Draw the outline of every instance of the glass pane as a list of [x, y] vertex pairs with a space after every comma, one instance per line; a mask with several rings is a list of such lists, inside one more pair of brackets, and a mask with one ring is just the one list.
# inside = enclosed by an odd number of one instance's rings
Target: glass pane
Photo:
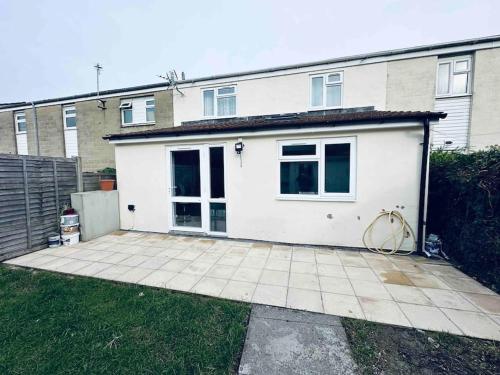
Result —
[[18, 122], [18, 131], [21, 132], [22, 132], [26, 131], [27, 127], [26, 126], [26, 122], [22, 121], [23, 122]]
[[134, 122], [133, 121], [132, 114], [132, 110], [130, 109], [127, 109], [123, 110], [123, 121], [125, 124]]
[[330, 193], [349, 193], [350, 177], [350, 143], [345, 144], [329, 144], [325, 145], [325, 192]]
[[213, 116], [214, 114], [214, 91], [212, 90], [208, 90], [203, 92], [204, 110], [204, 116]]
[[338, 74], [332, 74], [328, 75], [328, 80], [327, 78], [328, 83], [340, 82], [340, 74], [336, 73]]
[[224, 162], [223, 147], [212, 147], [209, 149], [210, 165], [210, 188], [211, 186], [210, 194], [211, 198], [222, 198], [225, 196], [224, 185]]
[[153, 99], [149, 100], [146, 100], [146, 105], [149, 106], [154, 106], [155, 104], [155, 100]]
[[231, 116], [236, 114], [236, 97], [234, 96], [230, 96], [228, 97], [221, 97], [217, 98], [217, 115], [220, 116]]
[[312, 88], [311, 105], [314, 106], [323, 106], [323, 77], [315, 77], [313, 78], [312, 79]]
[[469, 69], [468, 66], [468, 61], [466, 60], [464, 61], [457, 61], [455, 65], [455, 72], [459, 72], [466, 71]]
[[76, 110], [74, 109], [65, 109], [65, 111], [66, 115], [75, 114], [76, 114]]
[[340, 106], [341, 104], [341, 85], [328, 85], [326, 89], [327, 93], [326, 92], [327, 97], [327, 101], [326, 106], [329, 107], [333, 107]]
[[314, 161], [301, 161], [297, 162], [280, 162], [280, 182], [281, 180], [280, 190], [281, 194], [318, 194], [318, 162]]
[[450, 65], [451, 64], [448, 63], [444, 64], [439, 64], [438, 71], [438, 88], [437, 93], [440, 94], [448, 94], [449, 92], [449, 81]]
[[69, 128], [75, 128], [76, 126], [76, 117], [67, 117], [65, 121], [66, 121], [66, 127]]
[[226, 87], [218, 89], [218, 95], [234, 94], [233, 93], [235, 92], [235, 88], [233, 87]]
[[173, 196], [196, 197], [200, 197], [201, 186], [200, 181], [200, 156], [198, 150], [188, 150], [184, 151], [172, 151], [172, 167], [173, 171], [172, 192]]
[[453, 94], [463, 94], [467, 93], [467, 89], [468, 73], [463, 73], [459, 74], [455, 74], [453, 77]]
[[23, 114], [21, 115], [17, 115], [16, 117], [18, 121], [26, 120], [25, 119], [25, 115]]
[[201, 217], [201, 203], [185, 203], [177, 202], [173, 204], [174, 210], [174, 214], [175, 226], [190, 227], [194, 227], [201, 228], [202, 224]]
[[226, 203], [210, 203], [210, 230], [214, 232], [226, 232]]
[[146, 121], [148, 122], [155, 121], [155, 108], [153, 107], [151, 108], [146, 108]]
[[282, 146], [282, 155], [285, 156], [295, 156], [312, 155], [316, 155], [316, 145], [286, 145]]

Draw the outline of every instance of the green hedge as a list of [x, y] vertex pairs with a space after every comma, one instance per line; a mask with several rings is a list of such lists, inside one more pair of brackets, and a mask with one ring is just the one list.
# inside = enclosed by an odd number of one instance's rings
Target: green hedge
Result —
[[429, 185], [428, 224], [428, 233], [436, 233], [442, 237], [444, 250], [463, 271], [496, 290], [500, 290], [500, 220], [499, 216], [500, 164], [500, 147], [496, 146], [483, 151], [469, 153], [440, 151], [431, 153]]

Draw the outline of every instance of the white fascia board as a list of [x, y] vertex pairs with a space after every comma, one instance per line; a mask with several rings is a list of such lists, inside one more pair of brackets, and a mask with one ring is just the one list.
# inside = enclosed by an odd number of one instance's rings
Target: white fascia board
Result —
[[331, 70], [363, 65], [386, 62], [416, 58], [442, 55], [466, 53], [471, 53], [477, 50], [496, 48], [500, 48], [500, 41], [463, 46], [447, 47], [426, 51], [412, 52], [383, 56], [363, 58], [359, 58], [323, 64], [319, 62], [318, 64], [305, 67], [289, 68], [283, 68], [283, 70], [276, 70], [271, 72], [251, 73], [240, 75], [237, 73], [233, 76], [196, 81], [184, 83], [180, 82], [177, 85], [179, 89], [185, 88], [196, 87], [214, 86], [224, 84], [233, 84], [242, 81], [267, 78], [271, 77], [291, 75], [301, 73], [317, 74]]
[[[154, 88], [137, 90], [127, 91], [111, 94], [80, 98], [76, 99], [72, 99], [56, 101], [44, 103], [36, 104], [35, 105], [36, 108], [58, 105], [72, 104], [77, 102], [92, 101], [114, 97], [126, 97], [145, 94], [149, 94], [157, 92], [171, 90], [171, 88], [167, 86], [163, 88]], [[0, 109], [0, 113], [3, 112], [7, 112], [11, 111], [15, 112], [34, 108], [30, 103], [29, 105], [17, 107], [13, 107], [5, 109]]]
[[373, 130], [401, 129], [421, 127], [423, 122], [417, 121], [411, 121], [407, 122], [402, 122], [382, 124], [356, 125], [338, 126], [325, 128], [325, 127], [304, 128], [296, 129], [287, 129], [266, 131], [231, 132], [216, 134], [198, 134], [167, 137], [148, 137], [129, 139], [108, 140], [110, 144], [124, 144], [163, 143], [185, 141], [198, 141], [216, 139], [239, 138], [250, 138], [287, 135], [306, 135], [310, 134], [314, 135], [326, 133], [330, 133], [351, 132]]

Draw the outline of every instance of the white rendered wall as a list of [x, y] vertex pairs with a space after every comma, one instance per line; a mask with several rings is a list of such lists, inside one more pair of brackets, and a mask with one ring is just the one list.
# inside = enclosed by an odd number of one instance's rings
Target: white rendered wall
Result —
[[[276, 199], [278, 179], [277, 140], [309, 137], [303, 135], [244, 138], [243, 167], [232, 150], [237, 138], [210, 141], [213, 143], [226, 142], [228, 146], [226, 165], [227, 191], [227, 223], [228, 237], [294, 243], [362, 247], [361, 239], [363, 231], [381, 209], [391, 210], [399, 208], [416, 233], [417, 228], [419, 180], [420, 175], [422, 128], [367, 131], [321, 134], [321, 137], [357, 136], [357, 198], [355, 202], [305, 201], [286, 201]], [[167, 189], [166, 143], [115, 145], [120, 209], [121, 228], [159, 232], [168, 232], [170, 217]], [[130, 213], [127, 209], [128, 204], [136, 204], [136, 213]], [[332, 219], [327, 218], [327, 214], [332, 214]]]
[[[241, 78], [221, 84], [207, 84], [202, 82], [180, 88], [183, 94], [173, 90], [174, 108], [174, 125], [179, 126], [183, 121], [203, 120], [202, 90], [211, 87], [218, 87], [230, 84], [236, 84], [236, 117], [297, 112], [303, 112], [311, 110], [310, 103], [310, 77], [312, 73], [303, 72], [285, 75], [251, 79]], [[343, 103], [342, 107], [346, 108], [366, 106], [374, 106], [378, 110], [385, 110], [386, 98], [387, 62], [317, 71], [313, 74], [334, 71], [344, 71]]]

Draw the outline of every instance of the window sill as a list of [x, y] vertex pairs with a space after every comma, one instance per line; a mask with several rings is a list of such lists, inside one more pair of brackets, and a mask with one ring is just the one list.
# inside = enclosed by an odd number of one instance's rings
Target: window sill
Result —
[[446, 95], [437, 95], [436, 94], [435, 99], [442, 99], [455, 98], [466, 97], [470, 97], [473, 95], [470, 93], [466, 94], [462, 94]]
[[146, 126], [152, 126], [156, 125], [156, 122], [149, 122], [145, 123], [139, 123], [125, 124], [121, 124], [121, 128], [139, 127]]
[[356, 202], [356, 198], [352, 196], [347, 196], [343, 197], [339, 196], [335, 197], [331, 196], [322, 196], [294, 195], [286, 196], [288, 195], [277, 195], [275, 200], [288, 201], [308, 201], [331, 202]]

